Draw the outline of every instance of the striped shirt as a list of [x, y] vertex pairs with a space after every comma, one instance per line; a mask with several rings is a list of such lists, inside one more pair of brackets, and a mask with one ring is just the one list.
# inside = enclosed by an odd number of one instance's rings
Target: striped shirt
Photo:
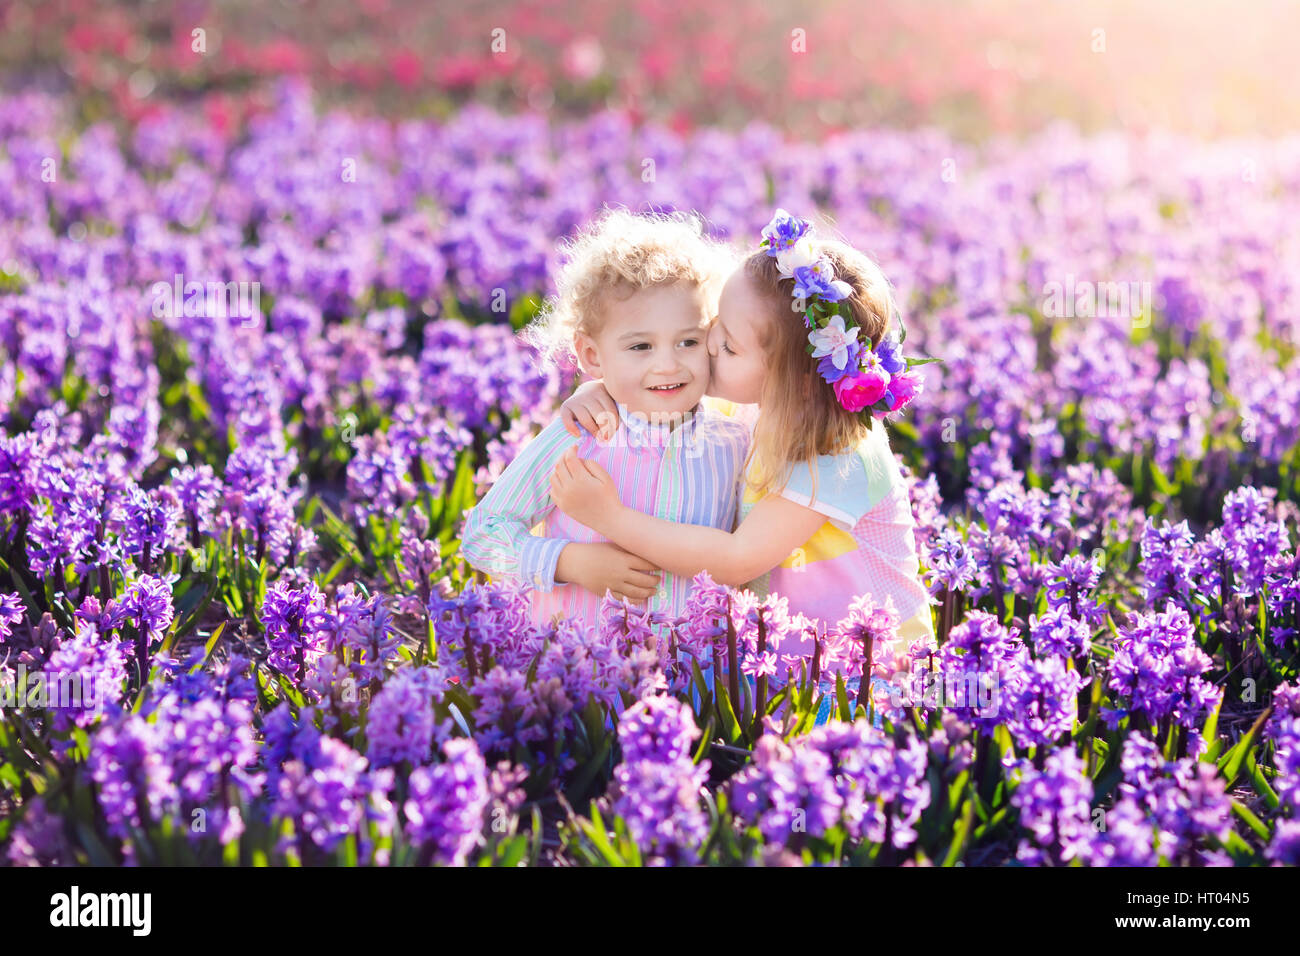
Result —
[[[549, 496], [549, 479], [554, 467], [568, 448], [576, 445], [579, 456], [599, 463], [612, 476], [624, 505], [668, 521], [733, 530], [736, 517], [740, 477], [750, 441], [749, 428], [701, 405], [676, 428], [651, 423], [620, 406], [620, 425], [613, 439], [603, 442], [588, 434], [575, 439], [557, 417], [524, 447], [477, 506], [467, 513], [460, 550], [472, 566], [494, 577], [529, 588], [534, 622], [545, 623], [558, 614], [598, 625], [601, 597], [572, 584], [557, 584], [554, 573], [560, 552], [567, 543], [608, 540], [556, 509]], [[674, 616], [682, 615], [692, 580], [662, 572], [659, 589], [646, 603], [648, 609]]]

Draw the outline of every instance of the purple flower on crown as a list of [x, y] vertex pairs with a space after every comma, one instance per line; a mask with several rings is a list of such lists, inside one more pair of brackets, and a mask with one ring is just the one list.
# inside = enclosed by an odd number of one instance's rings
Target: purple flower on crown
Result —
[[852, 294], [852, 287], [846, 282], [835, 278], [834, 267], [828, 258], [822, 257], [811, 264], [792, 268], [795, 284], [793, 292], [795, 297], [803, 299], [820, 298], [833, 302], [841, 301]]
[[894, 339], [885, 337], [875, 349], [875, 353], [879, 360], [881, 367], [892, 376], [905, 370], [906, 365], [901, 356], [901, 347]]
[[834, 363], [833, 355], [828, 354], [820, 358], [817, 369], [823, 380], [832, 385], [846, 376], [854, 374], [859, 370], [859, 358], [861, 354], [861, 348], [857, 342], [852, 342], [848, 348], [849, 357], [843, 368], [837, 368]]
[[779, 253], [792, 249], [800, 238], [807, 234], [811, 224], [806, 220], [791, 216], [783, 209], [778, 208], [769, 223], [762, 231], [762, 236], [767, 242], [767, 254], [775, 258]]

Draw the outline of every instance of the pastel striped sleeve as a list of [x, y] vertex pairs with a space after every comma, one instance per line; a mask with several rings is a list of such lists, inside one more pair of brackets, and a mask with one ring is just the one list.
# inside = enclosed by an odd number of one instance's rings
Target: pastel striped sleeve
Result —
[[477, 506], [467, 512], [461, 539], [461, 552], [473, 567], [492, 576], [545, 591], [551, 591], [555, 584], [555, 570], [559, 555], [569, 539], [545, 537], [532, 534], [531, 529], [547, 517], [554, 507], [549, 496], [549, 478], [554, 466], [567, 449], [580, 441], [565, 430], [562, 420], [556, 419], [525, 445]]

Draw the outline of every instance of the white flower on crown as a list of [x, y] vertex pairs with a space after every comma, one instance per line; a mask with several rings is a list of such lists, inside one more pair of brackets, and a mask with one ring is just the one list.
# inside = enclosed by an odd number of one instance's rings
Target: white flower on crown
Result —
[[812, 265], [818, 260], [809, 237], [805, 235], [796, 241], [791, 248], [777, 253], [775, 258], [780, 273], [783, 278], [792, 278], [796, 269]]
[[831, 317], [826, 327], [812, 330], [808, 337], [810, 343], [816, 347], [812, 354], [815, 359], [831, 354], [833, 363], [837, 369], [844, 369], [848, 359], [848, 348], [855, 342], [859, 330], [856, 326], [846, 330], [843, 317], [837, 314]]

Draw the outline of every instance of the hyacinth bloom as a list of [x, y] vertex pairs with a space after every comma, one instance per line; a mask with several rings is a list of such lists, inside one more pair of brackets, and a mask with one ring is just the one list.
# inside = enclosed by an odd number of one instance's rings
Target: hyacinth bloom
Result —
[[1145, 815], [1147, 825], [1141, 829], [1153, 837], [1152, 852], [1172, 862], [1186, 862], [1194, 848], [1204, 844], [1207, 837], [1225, 841], [1233, 818], [1230, 796], [1225, 792], [1225, 783], [1212, 764], [1189, 757], [1171, 761], [1165, 760], [1155, 742], [1143, 734], [1131, 734], [1125, 741], [1121, 757], [1122, 780], [1118, 787], [1121, 803], [1129, 803]]
[[700, 735], [690, 708], [670, 697], [654, 695], [642, 699], [623, 712], [618, 722], [618, 737], [624, 761], [616, 768], [611, 786], [611, 812], [624, 820], [645, 861], [652, 865], [692, 865], [698, 862], [698, 852], [708, 836], [709, 818], [702, 805], [701, 792], [708, 778], [710, 761], [692, 762], [691, 746]]
[[323, 628], [326, 623], [324, 596], [315, 585], [310, 583], [304, 587], [296, 589], [277, 584], [268, 589], [261, 611], [261, 620], [266, 634], [267, 644], [271, 652], [270, 664], [283, 674], [297, 681], [304, 680], [308, 667], [326, 648], [326, 635]]
[[923, 740], [913, 737], [904, 748], [881, 735], [869, 732], [864, 721], [850, 723], [832, 721], [813, 730], [801, 743], [824, 754], [830, 759], [836, 787], [843, 800], [842, 821], [850, 838], [875, 843], [886, 843], [900, 850], [912, 845], [918, 836], [914, 826], [931, 801], [931, 787], [926, 775], [929, 748]]
[[42, 796], [35, 796], [25, 803], [23, 819], [14, 824], [7, 852], [8, 862], [14, 866], [68, 866], [74, 863], [72, 851], [64, 834], [64, 821], [59, 815], [49, 812]]
[[132, 625], [134, 632], [125, 643], [133, 655], [138, 686], [142, 686], [149, 670], [151, 645], [160, 639], [172, 622], [174, 613], [172, 604], [170, 583], [143, 573], [128, 585], [122, 596], [107, 609], [107, 619], [111, 626], [119, 628], [126, 624]]
[[618, 737], [624, 761], [628, 763], [646, 760], [668, 763], [691, 755], [692, 743], [700, 737], [700, 731], [689, 708], [671, 697], [655, 696], [640, 700], [623, 712], [619, 719]]
[[743, 825], [757, 827], [766, 842], [799, 846], [804, 836], [823, 837], [840, 819], [845, 801], [836, 787], [830, 758], [820, 751], [807, 747], [791, 747], [775, 734], [763, 734], [754, 746], [752, 762], [729, 781], [730, 804], [737, 818]]
[[1300, 813], [1300, 684], [1294, 683], [1279, 685], [1273, 695], [1273, 711], [1265, 727], [1265, 735], [1274, 744], [1273, 761], [1278, 772], [1273, 785], [1280, 801], [1294, 813]]
[[[95, 626], [80, 621], [72, 638], [61, 640], [44, 667], [50, 681], [74, 680], [82, 699], [53, 709], [53, 727], [62, 732], [72, 723], [85, 728], [104, 716], [112, 715], [120, 708], [123, 686], [127, 672], [127, 656], [123, 643], [106, 639]], [[57, 749], [63, 749], [68, 745], [55, 742]]]
[[1015, 699], [1028, 663], [1028, 654], [1024, 644], [992, 615], [982, 611], [972, 611], [965, 620], [951, 631], [947, 641], [940, 649], [940, 666], [948, 705], [979, 729], [988, 732], [1012, 716]]
[[1021, 679], [1011, 691], [1010, 714], [1006, 724], [1016, 742], [1023, 747], [1038, 747], [1051, 746], [1072, 729], [1077, 716], [1077, 695], [1084, 682], [1083, 677], [1060, 657], [1048, 657], [1027, 663], [1021, 672]]
[[1077, 754], [1071, 748], [1060, 748], [1047, 755], [1041, 772], [1023, 761], [1017, 767], [1018, 780], [1012, 793], [1011, 804], [1019, 810], [1019, 826], [1030, 835], [1020, 840], [1016, 858], [1028, 865], [1063, 865], [1078, 857], [1086, 863], [1090, 860], [1097, 837], [1091, 814], [1092, 785]]
[[294, 822], [294, 837], [281, 837], [277, 849], [282, 852], [296, 844], [300, 852], [309, 843], [328, 855], [350, 834], [359, 834], [363, 859], [370, 856], [365, 823], [379, 824], [380, 833], [391, 833], [397, 819], [389, 796], [395, 779], [391, 768], [370, 769], [366, 758], [335, 737], [322, 736], [306, 760], [290, 758], [274, 777], [273, 799], [268, 809], [274, 816]]
[[373, 766], [380, 767], [406, 762], [414, 767], [429, 761], [435, 746], [440, 746], [451, 736], [452, 720], [436, 721], [430, 703], [431, 696], [437, 691], [436, 672], [428, 668], [402, 668], [383, 683], [381, 690], [371, 700], [366, 719], [367, 756]]
[[386, 671], [387, 665], [396, 659], [400, 639], [396, 634], [391, 615], [384, 603], [383, 596], [378, 594], [367, 597], [361, 594], [354, 583], [350, 582], [340, 588], [334, 598], [334, 611], [322, 617], [322, 631], [327, 635], [325, 645], [332, 653], [345, 649], [349, 651], [349, 671], [359, 684], [365, 684], [378, 680]]
[[1028, 634], [1036, 656], [1040, 658], [1055, 656], [1070, 658], [1083, 658], [1088, 652], [1091, 645], [1092, 630], [1086, 623], [1071, 616], [1066, 606], [1062, 604], [1051, 608], [1042, 614], [1030, 616]]
[[1199, 576], [1195, 554], [1195, 538], [1185, 520], [1173, 526], [1165, 520], [1159, 527], [1149, 523], [1143, 530], [1141, 541], [1142, 567], [1146, 581], [1145, 596], [1148, 603], [1157, 608], [1167, 600], [1175, 599], [1185, 608], [1192, 609], [1199, 591]]
[[141, 828], [151, 823], [157, 823], [177, 804], [176, 783], [170, 763], [155, 758], [166, 749], [163, 726], [146, 720], [139, 715], [129, 714], [121, 720], [105, 724], [95, 735], [95, 743], [88, 761], [88, 772], [96, 784], [100, 808], [106, 819], [110, 833], [125, 841], [124, 850], [131, 855], [129, 840], [131, 827]]
[[15, 592], [0, 593], [0, 645], [12, 633], [14, 625], [21, 621], [24, 615], [23, 603], [20, 596]]
[[825, 667], [826, 672], [842, 671], [846, 676], [870, 677], [870, 675], [889, 676], [899, 669], [901, 662], [893, 658], [900, 620], [891, 596], [887, 595], [879, 606], [870, 594], [862, 594], [850, 602], [848, 614], [835, 626], [826, 656]]
[[944, 591], [962, 591], [978, 575], [978, 566], [957, 530], [950, 528], [943, 528], [930, 540], [929, 547], [922, 555], [926, 569], [923, 576], [930, 593], [936, 595]]
[[481, 839], [491, 795], [486, 766], [474, 741], [461, 739], [449, 739], [442, 744], [442, 762], [417, 768], [410, 776], [410, 795], [403, 806], [408, 840], [422, 848], [421, 861], [450, 866], [464, 866], [469, 855]]
[[1107, 684], [1122, 705], [1119, 709], [1102, 708], [1102, 719], [1114, 728], [1123, 716], [1131, 716], [1163, 727], [1174, 723], [1185, 728], [1193, 755], [1200, 752], [1206, 742], [1195, 731], [1221, 699], [1224, 692], [1202, 676], [1212, 667], [1212, 659], [1196, 644], [1194, 628], [1185, 610], [1171, 602], [1160, 612], [1137, 614], [1132, 624], [1122, 629], [1116, 643]]
[[1049, 608], [1066, 607], [1071, 617], [1095, 626], [1105, 619], [1105, 610], [1101, 603], [1090, 597], [1090, 592], [1096, 587], [1100, 577], [1101, 568], [1095, 559], [1069, 555], [1059, 562], [1048, 565], [1049, 583], [1047, 593]]

